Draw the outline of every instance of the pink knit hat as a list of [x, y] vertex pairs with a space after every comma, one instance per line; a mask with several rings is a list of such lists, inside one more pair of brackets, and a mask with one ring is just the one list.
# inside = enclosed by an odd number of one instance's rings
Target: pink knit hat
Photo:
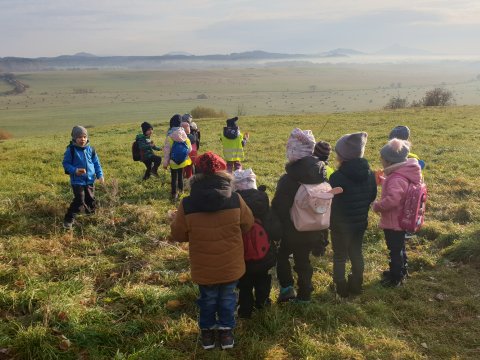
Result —
[[315, 139], [313, 134], [311, 130], [302, 130], [296, 127], [291, 133], [286, 145], [287, 155], [288, 162], [292, 162], [313, 154], [313, 152], [315, 145]]

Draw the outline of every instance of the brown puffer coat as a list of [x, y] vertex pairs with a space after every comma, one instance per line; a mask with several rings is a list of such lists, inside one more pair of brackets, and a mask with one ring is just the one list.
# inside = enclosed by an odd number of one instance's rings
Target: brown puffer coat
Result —
[[191, 183], [191, 194], [183, 199], [178, 209], [177, 215], [171, 225], [171, 235], [174, 241], [189, 242], [189, 252], [192, 280], [196, 283], [202, 285], [209, 285], [227, 283], [238, 280], [245, 272], [244, 251], [242, 233], [246, 232], [253, 226], [254, 220], [252, 213], [243, 200], [237, 193], [232, 192], [231, 183], [231, 177], [225, 173], [217, 173], [213, 175], [195, 175]]

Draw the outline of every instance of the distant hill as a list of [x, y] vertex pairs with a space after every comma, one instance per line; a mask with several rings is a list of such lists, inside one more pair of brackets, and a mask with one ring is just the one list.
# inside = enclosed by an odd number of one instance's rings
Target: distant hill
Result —
[[194, 56], [193, 54], [186, 52], [180, 51], [176, 51], [178, 52], [170, 52], [166, 54], [163, 55], [165, 56]]
[[252, 61], [282, 59], [286, 60], [295, 58], [298, 59], [313, 57], [315, 55], [272, 53], [259, 50], [251, 51], [227, 54], [199, 55], [199, 56], [184, 52], [173, 52], [159, 56], [97, 56], [83, 52], [72, 55], [64, 55], [48, 58], [49, 57], [32, 58], [10, 57], [0, 58], [0, 68], [7, 72], [32, 71], [63, 69], [112, 68], [134, 69], [151, 68], [162, 68], [175, 66], [175, 62], [221, 62], [244, 61]]
[[366, 53], [353, 49], [345, 48], [339, 48], [331, 50], [320, 54], [326, 56], [331, 56], [329, 57], [336, 56], [350, 56], [361, 55], [365, 55]]

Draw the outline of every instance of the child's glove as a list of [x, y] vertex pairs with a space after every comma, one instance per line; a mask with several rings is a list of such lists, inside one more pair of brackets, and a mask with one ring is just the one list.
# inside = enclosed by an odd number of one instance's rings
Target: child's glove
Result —
[[384, 175], [384, 171], [382, 170], [378, 170], [373, 174], [375, 174], [375, 178], [377, 186], [378, 185], [382, 185], [385, 179]]

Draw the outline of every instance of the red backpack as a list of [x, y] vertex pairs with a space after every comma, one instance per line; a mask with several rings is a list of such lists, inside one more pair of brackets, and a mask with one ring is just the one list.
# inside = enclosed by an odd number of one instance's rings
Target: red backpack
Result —
[[254, 225], [252, 227], [247, 233], [243, 234], [244, 253], [244, 257], [245, 261], [251, 261], [260, 260], [264, 258], [268, 252], [270, 248], [270, 244], [268, 235], [264, 228], [259, 220], [255, 219]]
[[[407, 232], [414, 233], [418, 231], [424, 223], [427, 197], [427, 185], [422, 181], [418, 183], [409, 182], [408, 188], [406, 194], [404, 207], [402, 212], [399, 217], [400, 227]], [[407, 178], [400, 174], [394, 174], [404, 178], [408, 180]]]

